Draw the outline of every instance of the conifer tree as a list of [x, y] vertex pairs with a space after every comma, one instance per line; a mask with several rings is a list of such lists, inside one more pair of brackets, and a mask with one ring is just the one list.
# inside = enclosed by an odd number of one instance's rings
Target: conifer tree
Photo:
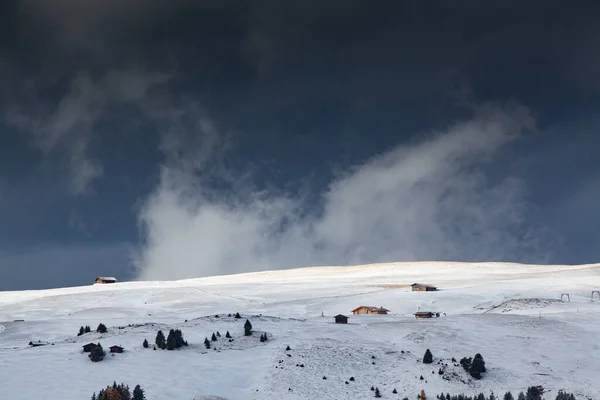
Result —
[[217, 337], [221, 337], [221, 335], [219, 331], [217, 331], [216, 334]]
[[177, 329], [174, 331], [175, 337], [175, 347], [178, 348], [182, 347], [183, 346], [187, 346], [187, 342], [184, 340], [183, 335], [181, 330]]
[[426, 395], [424, 389], [422, 389], [419, 395], [419, 400], [426, 400]]
[[478, 352], [473, 359], [471, 363], [468, 371], [471, 376], [476, 379], [481, 379], [481, 374], [485, 372], [486, 372], [485, 363], [482, 357]]
[[424, 355], [423, 359], [423, 363], [426, 364], [430, 364], [434, 361], [433, 360], [432, 354], [429, 349], [427, 349]]
[[241, 314], [240, 316], [239, 312], [236, 312], [235, 317], [237, 319], [241, 319]]
[[245, 336], [248, 336], [252, 335], [252, 325], [248, 319], [247, 319], [244, 325]]
[[376, 388], [375, 391], [375, 397], [377, 398], [381, 398], [381, 396], [380, 392], [378, 388]]
[[150, 347], [149, 346], [149, 344], [147, 340], [148, 339], [144, 339], [143, 343], [143, 347], [146, 348]]
[[227, 338], [231, 338], [231, 336], [229, 332], [230, 331], [227, 331], [225, 337]]
[[204, 343], [207, 349], [210, 349], [211, 348], [211, 344], [208, 338], [205, 338], [205, 339]]
[[211, 341], [217, 341], [217, 338], [214, 332], [213, 333], [211, 337]]
[[175, 333], [173, 329], [172, 328], [169, 332], [166, 343], [166, 346], [167, 350], [174, 350], [176, 347], [176, 340]]
[[525, 396], [526, 400], [542, 400], [542, 396], [541, 392], [537, 387], [533, 386], [532, 386], [528, 388]]
[[107, 330], [106, 326], [102, 323], [100, 323], [97, 328], [97, 332], [102, 333], [106, 333], [107, 331]]
[[84, 328], [85, 327], [81, 326], [79, 332], [77, 336], [80, 336], [84, 334], [85, 332]]
[[166, 343], [164, 333], [160, 330], [159, 330], [156, 337], [155, 342], [157, 347], [161, 349], [165, 349], [166, 347]]
[[574, 394], [570, 394], [563, 391], [564, 390], [559, 390], [555, 400], [576, 400]]
[[98, 362], [103, 360], [106, 354], [102, 347], [100, 343], [98, 343], [97, 346], [92, 349], [89, 355], [90, 360], [94, 362]]
[[518, 394], [518, 398], [516, 399], [521, 400], [526, 400], [525, 396], [523, 392], [521, 392]]
[[393, 394], [397, 394], [397, 391], [395, 387], [392, 392]]
[[146, 398], [143, 389], [142, 390], [139, 384], [137, 385], [136, 385], [133, 391], [133, 396], [132, 400], [146, 400]]
[[506, 392], [503, 398], [503, 400], [514, 400], [514, 398], [511, 392], [509, 391], [510, 392]]

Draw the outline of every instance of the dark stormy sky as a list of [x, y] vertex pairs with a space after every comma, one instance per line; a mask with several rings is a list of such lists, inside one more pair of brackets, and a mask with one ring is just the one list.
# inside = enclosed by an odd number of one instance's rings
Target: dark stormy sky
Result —
[[574, 264], [600, 261], [600, 4], [596, 1], [365, 1], [37, 0], [7, 0], [0, 8], [0, 291], [90, 284], [96, 275], [113, 275], [120, 279], [172, 279], [290, 267], [418, 260], [506, 261]]

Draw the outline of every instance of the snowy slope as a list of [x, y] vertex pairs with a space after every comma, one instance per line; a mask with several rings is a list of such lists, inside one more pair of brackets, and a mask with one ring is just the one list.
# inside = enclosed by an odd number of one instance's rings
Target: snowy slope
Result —
[[[553, 399], [560, 388], [577, 393], [580, 399], [600, 400], [600, 344], [600, 301], [590, 301], [591, 290], [600, 289], [600, 265], [542, 266], [516, 264], [423, 262], [382, 264], [346, 267], [318, 267], [166, 282], [133, 282], [38, 291], [0, 292], [0, 398], [29, 399], [45, 393], [64, 400], [84, 399], [113, 381], [142, 385], [149, 399], [190, 399], [217, 396], [227, 399], [361, 399], [374, 397], [370, 386], [377, 386], [388, 399], [414, 398], [422, 388], [432, 397], [440, 392], [462, 393], [520, 391], [531, 385], [542, 385], [550, 391], [546, 398]], [[152, 344], [158, 329], [166, 330], [179, 327], [190, 345], [177, 351], [155, 351], [141, 347], [145, 337]], [[480, 352], [486, 361], [489, 373], [480, 381], [473, 381], [450, 361]], [[99, 341], [105, 347], [123, 345], [126, 353], [107, 356], [103, 362], [93, 364], [81, 350], [82, 344]], [[391, 315], [352, 316], [349, 311], [360, 305], [383, 306], [391, 310]], [[231, 332], [235, 342], [216, 341], [217, 350], [206, 350], [201, 342], [215, 332]], [[101, 321], [110, 329], [106, 335], [93, 332], [77, 337], [79, 326], [90, 325], [94, 330]], [[409, 285], [416, 282], [438, 285], [439, 292], [411, 292]], [[447, 313], [436, 319], [416, 320], [412, 314], [418, 310]], [[249, 317], [256, 332], [252, 337], [243, 337], [243, 322]], [[341, 313], [351, 316], [348, 325], [334, 325], [332, 316]], [[428, 347], [434, 355], [434, 364], [427, 366], [419, 362]], [[32, 348], [26, 346], [30, 340], [48, 341], [54, 345]], [[262, 344], [257, 337], [266, 331], [272, 340]], [[560, 293], [569, 293], [571, 302], [560, 302]], [[444, 376], [437, 374], [441, 364], [448, 363]], [[227, 316], [239, 310], [244, 320]]]

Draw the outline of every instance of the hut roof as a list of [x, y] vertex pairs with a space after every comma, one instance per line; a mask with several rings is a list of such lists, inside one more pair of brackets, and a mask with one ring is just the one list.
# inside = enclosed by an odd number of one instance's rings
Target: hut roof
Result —
[[389, 312], [389, 310], [383, 307], [365, 306], [360, 306], [355, 309], [351, 311], [354, 312], [360, 309], [365, 308], [371, 311], [378, 311], [385, 312]]

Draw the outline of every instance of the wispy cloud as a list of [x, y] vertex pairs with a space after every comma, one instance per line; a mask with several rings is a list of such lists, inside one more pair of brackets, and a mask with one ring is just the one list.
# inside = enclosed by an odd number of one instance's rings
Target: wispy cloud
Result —
[[[547, 252], [543, 231], [527, 226], [524, 218], [528, 208], [522, 182], [509, 176], [497, 183], [487, 181], [484, 167], [505, 147], [535, 125], [527, 109], [517, 106], [485, 106], [477, 109], [470, 120], [459, 122], [442, 132], [433, 133], [410, 145], [397, 147], [347, 171], [332, 182], [321, 197], [320, 211], [307, 213], [303, 197], [286, 193], [258, 191], [245, 179], [227, 181], [236, 188], [227, 196], [220, 196], [209, 170], [167, 160], [162, 170], [160, 181], [141, 209], [139, 219], [145, 243], [135, 260], [142, 279], [173, 279], [256, 270], [314, 265], [409, 260], [497, 260], [542, 261]], [[211, 137], [201, 123], [194, 132], [201, 137]]]
[[87, 74], [81, 73], [71, 81], [64, 95], [54, 102], [46, 103], [41, 100], [40, 92], [45, 89], [42, 85], [35, 85], [29, 92], [23, 104], [10, 108], [5, 114], [6, 122], [31, 135], [34, 145], [46, 154], [48, 154], [60, 149], [66, 152], [70, 176], [70, 191], [75, 195], [81, 195], [89, 192], [91, 183], [103, 175], [103, 168], [99, 160], [92, 158], [88, 155], [89, 144], [95, 137], [94, 126], [103, 116], [108, 106], [136, 103], [144, 99], [151, 87], [168, 81], [169, 75], [126, 70], [112, 70], [96, 80]]

